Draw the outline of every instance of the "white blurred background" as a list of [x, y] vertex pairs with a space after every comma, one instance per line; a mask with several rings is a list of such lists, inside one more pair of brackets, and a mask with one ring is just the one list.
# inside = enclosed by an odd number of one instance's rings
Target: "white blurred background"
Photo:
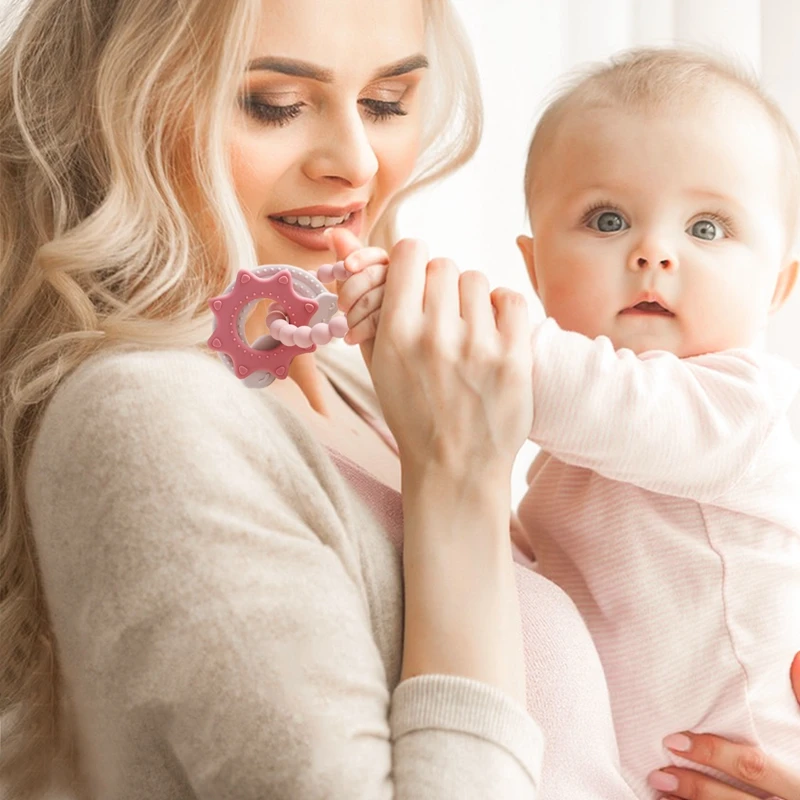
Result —
[[[753, 65], [769, 91], [783, 106], [796, 126], [800, 129], [800, 0], [557, 0], [454, 0], [472, 41], [481, 75], [486, 114], [484, 138], [475, 160], [458, 174], [411, 201], [401, 216], [401, 233], [428, 239], [433, 254], [453, 257], [461, 268], [479, 268], [487, 273], [494, 286], [502, 283], [526, 294], [540, 316], [542, 311], [530, 288], [514, 237], [527, 232], [521, 184], [527, 143], [543, 103], [561, 73], [583, 62], [602, 59], [621, 48], [695, 41], [721, 48]], [[800, 367], [800, 286], [789, 302], [773, 319], [767, 345]], [[514, 480], [514, 496], [517, 501], [525, 489], [524, 473], [537, 450], [529, 443], [520, 454]], [[792, 407], [795, 433], [800, 437], [800, 400]]]

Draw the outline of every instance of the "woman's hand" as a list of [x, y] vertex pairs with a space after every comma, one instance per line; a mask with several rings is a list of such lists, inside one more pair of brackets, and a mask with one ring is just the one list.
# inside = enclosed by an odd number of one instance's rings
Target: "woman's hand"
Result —
[[[663, 744], [684, 758], [720, 771], [734, 779], [753, 788], [753, 794], [742, 791], [708, 776], [688, 769], [671, 766], [652, 773], [649, 780], [653, 788], [662, 791], [668, 798], [684, 798], [688, 800], [746, 800], [753, 797], [762, 797], [764, 791], [781, 800], [800, 800], [800, 774], [776, 762], [756, 747], [738, 744], [714, 735], [682, 733], [668, 737]], [[800, 704], [800, 652], [793, 661], [790, 676], [795, 696]]]
[[362, 248], [346, 231], [332, 231], [329, 241], [351, 275], [340, 288], [340, 302], [367, 361], [386, 421], [397, 440], [401, 460], [404, 537], [405, 620], [402, 679], [429, 674], [457, 675], [491, 684], [525, 704], [525, 676], [520, 614], [509, 537], [511, 467], [532, 423], [531, 352], [527, 306], [522, 296], [506, 290], [490, 291], [486, 277], [476, 272], [460, 273], [449, 259], [429, 259], [420, 241], [403, 240], [392, 249], [388, 270], [384, 252]]
[[479, 272], [459, 273], [454, 263], [446, 259], [429, 260], [423, 243], [404, 239], [392, 250], [390, 270], [386, 253], [378, 248], [361, 248], [357, 239], [345, 231], [333, 231], [329, 235], [334, 249], [352, 275], [339, 287], [340, 305], [348, 314], [349, 340], [369, 345], [365, 355], [387, 421], [396, 438], [403, 457], [412, 461], [441, 458], [454, 469], [460, 463], [469, 469], [482, 458], [489, 464], [511, 463], [530, 430], [532, 413], [530, 329], [525, 301], [520, 294], [501, 289], [490, 292], [487, 278]]

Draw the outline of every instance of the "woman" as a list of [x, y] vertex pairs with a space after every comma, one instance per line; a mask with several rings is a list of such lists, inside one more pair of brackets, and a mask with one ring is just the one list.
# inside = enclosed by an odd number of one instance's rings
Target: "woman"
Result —
[[[473, 153], [479, 127], [474, 72], [451, 8], [444, 0], [236, 1], [34, 0], [0, 58], [0, 334], [3, 449], [0, 595], [3, 737], [0, 780], [10, 797], [35, 797], [51, 787], [89, 798], [438, 797], [535, 797], [543, 736], [556, 742], [565, 723], [583, 724], [588, 766], [581, 779], [598, 797], [617, 796], [602, 675], [580, 621], [559, 593], [533, 576], [519, 577], [529, 659], [527, 699], [537, 721], [526, 715], [523, 649], [507, 526], [509, 468], [529, 422], [524, 309], [515, 294], [489, 292], [484, 279], [428, 257], [413, 241], [396, 246], [395, 319], [415, 321], [415, 337], [397, 335], [373, 353], [373, 369], [400, 458], [360, 371], [333, 347], [296, 359], [289, 377], [258, 393], [247, 389], [200, 348], [211, 328], [207, 299], [221, 293], [241, 266], [285, 262], [312, 269], [328, 259], [321, 229], [332, 224], [377, 243], [391, 242], [394, 207], [411, 186], [445, 173]], [[249, 339], [264, 332], [257, 315], [248, 322]], [[464, 109], [463, 123], [449, 126], [454, 107]]]

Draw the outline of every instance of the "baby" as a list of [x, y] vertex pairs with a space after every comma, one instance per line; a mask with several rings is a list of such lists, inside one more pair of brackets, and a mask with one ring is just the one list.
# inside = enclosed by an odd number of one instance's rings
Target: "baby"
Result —
[[[525, 183], [533, 237], [518, 237], [531, 280], [548, 317], [532, 334], [534, 421], [531, 437], [542, 449], [529, 471], [529, 489], [518, 510], [523, 529], [517, 545], [536, 559], [536, 568], [571, 595], [593, 634], [608, 680], [624, 775], [639, 797], [670, 791], [667, 774], [648, 774], [665, 761], [663, 738], [676, 730], [707, 731], [761, 745], [789, 766], [800, 767], [800, 715], [788, 680], [788, 666], [800, 645], [800, 451], [790, 432], [786, 412], [800, 384], [794, 368], [761, 350], [760, 339], [770, 313], [780, 307], [794, 286], [798, 266], [792, 255], [800, 189], [798, 144], [788, 121], [754, 81], [720, 60], [686, 50], [633, 51], [583, 76], [552, 101], [536, 128], [530, 148]], [[351, 342], [370, 328], [354, 314]]]
[[[606, 671], [624, 775], [639, 796], [647, 796], [645, 777], [664, 760], [663, 737], [674, 730], [707, 731], [760, 744], [788, 765], [800, 766], [800, 715], [790, 689], [788, 666], [800, 645], [800, 451], [790, 432], [786, 413], [799, 385], [795, 369], [758, 347], [768, 316], [786, 300], [798, 273], [792, 254], [800, 188], [796, 137], [784, 116], [754, 82], [723, 62], [684, 50], [632, 51], [583, 77], [551, 103], [538, 124], [530, 146], [525, 185], [533, 236], [517, 240], [548, 318], [533, 334], [535, 419], [531, 437], [543, 449], [528, 473], [529, 489], [519, 508], [524, 539], [541, 572], [563, 588], [583, 612]], [[652, 776], [654, 787], [668, 792], [667, 775]]]

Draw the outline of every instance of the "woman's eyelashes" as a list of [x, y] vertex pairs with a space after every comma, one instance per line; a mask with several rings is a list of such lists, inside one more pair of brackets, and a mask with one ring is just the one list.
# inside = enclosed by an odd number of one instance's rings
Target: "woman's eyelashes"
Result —
[[366, 98], [361, 98], [359, 103], [369, 116], [376, 121], [381, 121], [393, 116], [406, 116], [408, 112], [403, 105], [401, 101], [390, 101]]
[[[307, 104], [301, 101], [289, 104], [283, 104], [272, 102], [266, 97], [251, 94], [242, 96], [239, 102], [242, 109], [248, 116], [260, 123], [282, 127], [300, 115]], [[372, 98], [361, 98], [357, 101], [364, 113], [370, 120], [378, 122], [394, 117], [406, 116], [408, 112], [401, 100], [383, 100]]]
[[282, 127], [300, 114], [305, 104], [301, 102], [285, 105], [270, 103], [253, 95], [245, 95], [240, 100], [240, 105], [244, 112], [253, 119], [259, 122]]

